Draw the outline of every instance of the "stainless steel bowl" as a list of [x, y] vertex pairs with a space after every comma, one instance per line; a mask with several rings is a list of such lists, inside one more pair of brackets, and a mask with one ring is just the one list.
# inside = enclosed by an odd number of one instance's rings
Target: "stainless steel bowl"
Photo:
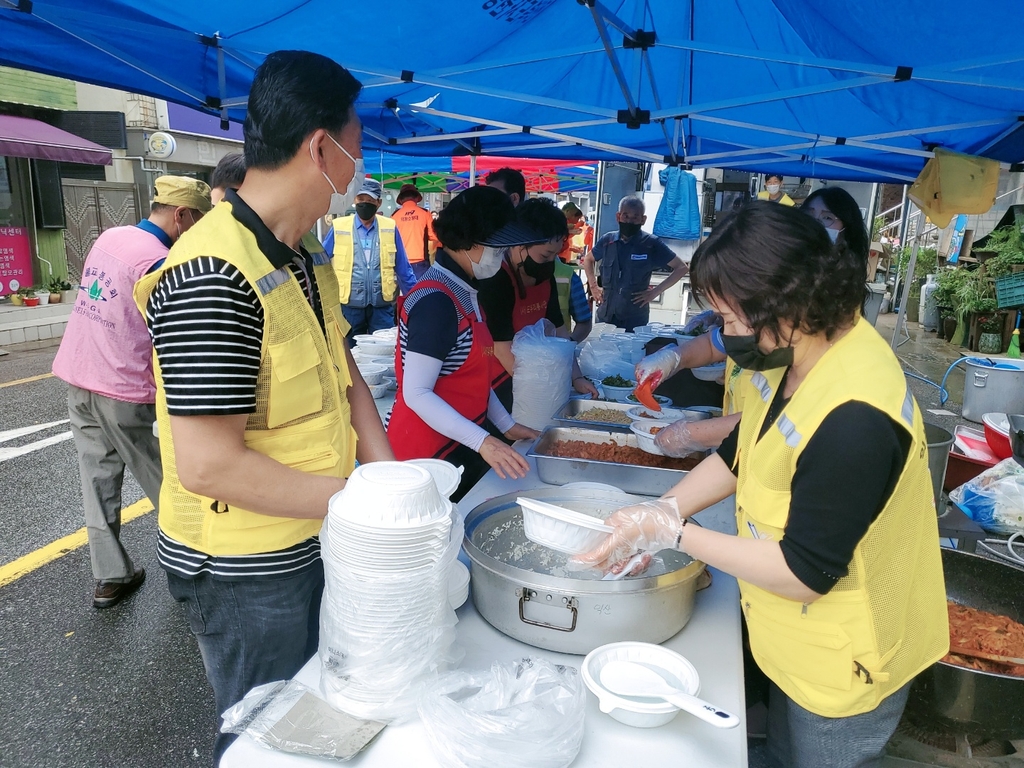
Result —
[[499, 496], [478, 506], [467, 515], [464, 547], [471, 561], [473, 601], [481, 615], [499, 631], [525, 643], [549, 650], [583, 655], [604, 644], [628, 640], [661, 643], [682, 630], [693, 612], [696, 592], [705, 571], [704, 564], [678, 552], [664, 551], [659, 556], [661, 562], [641, 576], [614, 581], [602, 581], [599, 573], [566, 570], [565, 556], [536, 546], [522, 535], [522, 513], [515, 499], [523, 495], [583, 511], [611, 511], [641, 498], [586, 489], [550, 488]]

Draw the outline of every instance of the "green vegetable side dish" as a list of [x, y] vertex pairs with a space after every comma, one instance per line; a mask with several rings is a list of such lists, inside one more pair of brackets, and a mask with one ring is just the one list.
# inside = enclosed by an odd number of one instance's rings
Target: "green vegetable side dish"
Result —
[[624, 378], [620, 376], [617, 375], [613, 376], [607, 377], [602, 380], [603, 385], [612, 387], [631, 388], [635, 386], [635, 382]]

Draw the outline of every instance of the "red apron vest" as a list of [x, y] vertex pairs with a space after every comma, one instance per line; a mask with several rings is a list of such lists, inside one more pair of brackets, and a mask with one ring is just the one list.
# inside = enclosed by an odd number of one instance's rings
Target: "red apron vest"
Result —
[[[408, 314], [405, 308], [406, 301], [418, 291], [431, 288], [441, 291], [451, 299], [457, 311], [459, 335], [472, 328], [473, 340], [469, 355], [463, 364], [453, 373], [438, 377], [433, 391], [464, 417], [482, 426], [486, 418], [494, 360], [493, 341], [485, 322], [478, 320], [473, 307], [464, 307], [444, 283], [432, 280], [420, 280], [410, 294], [399, 299], [398, 308], [401, 323], [408, 323]], [[396, 349], [396, 374], [398, 389], [387, 432], [390, 444], [398, 461], [419, 458], [444, 458], [460, 444], [437, 432], [425, 423], [404, 401], [402, 348], [401, 341]]]
[[[546, 317], [551, 294], [551, 287], [548, 280], [530, 287], [526, 287], [526, 297], [521, 299], [518, 292], [516, 276], [513, 269], [507, 261], [502, 261], [502, 268], [508, 275], [516, 295], [512, 321], [514, 333], [516, 333]], [[508, 381], [511, 377], [498, 362], [495, 366], [495, 374], [491, 387], [496, 388]]]

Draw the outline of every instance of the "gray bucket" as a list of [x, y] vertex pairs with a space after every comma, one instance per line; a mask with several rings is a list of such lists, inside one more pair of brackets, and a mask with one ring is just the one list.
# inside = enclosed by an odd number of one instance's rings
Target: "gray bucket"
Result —
[[[937, 508], [942, 493], [949, 452], [954, 439], [952, 434], [943, 428], [933, 424], [924, 423], [928, 453], [928, 463], [932, 481], [935, 501]], [[937, 510], [940, 514], [943, 510]]]

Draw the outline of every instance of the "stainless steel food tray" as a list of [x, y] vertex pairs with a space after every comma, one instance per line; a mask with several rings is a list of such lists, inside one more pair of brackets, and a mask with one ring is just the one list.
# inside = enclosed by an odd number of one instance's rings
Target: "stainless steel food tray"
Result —
[[598, 408], [603, 409], [613, 410], [624, 414], [636, 405], [632, 403], [626, 403], [598, 400], [571, 399], [562, 406], [553, 416], [553, 420], [560, 425], [571, 428], [585, 427], [583, 428], [595, 427], [606, 430], [620, 432], [630, 432], [630, 424], [618, 424], [610, 422], [586, 421], [580, 421], [574, 417], [584, 412]]
[[607, 430], [552, 426], [545, 430], [530, 449], [527, 455], [535, 459], [539, 478], [546, 483], [556, 485], [584, 481], [605, 483], [617, 487], [626, 492], [650, 496], [661, 495], [685, 477], [687, 471], [646, 467], [593, 460], [564, 458], [546, 455], [552, 443], [564, 440], [576, 440], [598, 444], [611, 441], [624, 446], [639, 448], [636, 436], [630, 432], [622, 432]]

